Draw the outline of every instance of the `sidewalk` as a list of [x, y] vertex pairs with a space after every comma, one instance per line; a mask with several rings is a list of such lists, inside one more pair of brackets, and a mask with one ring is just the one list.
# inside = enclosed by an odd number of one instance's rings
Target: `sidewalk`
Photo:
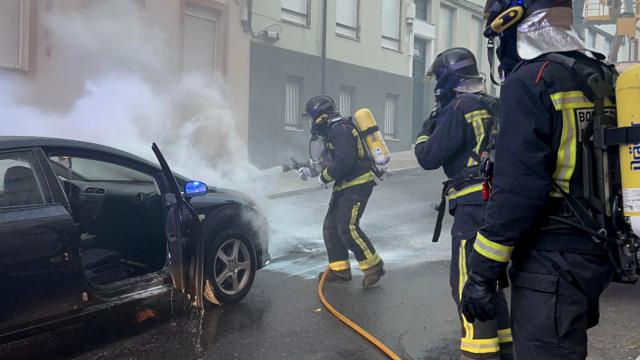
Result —
[[[272, 190], [269, 195], [269, 198], [276, 198], [301, 193], [307, 191], [318, 190], [323, 189], [323, 185], [320, 185], [316, 177], [302, 182], [297, 176], [295, 171], [283, 173], [281, 167], [277, 166], [263, 170], [266, 180], [271, 186]], [[389, 173], [399, 175], [414, 170], [419, 167], [414, 155], [414, 149], [391, 154], [391, 160], [389, 166]]]

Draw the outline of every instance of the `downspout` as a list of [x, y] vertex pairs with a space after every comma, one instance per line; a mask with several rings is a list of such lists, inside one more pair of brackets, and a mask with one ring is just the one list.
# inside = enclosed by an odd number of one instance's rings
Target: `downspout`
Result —
[[322, 62], [321, 77], [322, 75], [321, 84], [321, 93], [325, 95], [326, 89], [326, 63], [327, 53], [326, 55], [327, 49], [327, 14], [328, 0], [323, 0], [323, 17], [322, 40], [322, 47], [321, 52]]

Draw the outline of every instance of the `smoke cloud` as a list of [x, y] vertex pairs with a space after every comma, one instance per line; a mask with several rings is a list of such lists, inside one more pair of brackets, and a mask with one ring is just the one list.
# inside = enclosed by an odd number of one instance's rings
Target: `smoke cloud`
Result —
[[211, 185], [233, 188], [244, 192], [259, 200], [265, 200], [267, 190], [260, 172], [248, 162], [246, 147], [236, 132], [233, 114], [228, 105], [228, 91], [220, 75], [213, 73], [183, 73], [179, 70], [177, 54], [166, 46], [166, 34], [143, 13], [133, 2], [125, 1], [89, 2], [81, 12], [54, 8], [44, 15], [45, 40], [38, 44], [38, 56], [48, 56], [47, 60], [35, 78], [0, 73], [0, 135], [18, 135], [59, 137], [100, 143], [130, 152], [156, 162], [150, 147], [152, 142], [157, 142], [174, 170], [188, 177], [205, 181]]

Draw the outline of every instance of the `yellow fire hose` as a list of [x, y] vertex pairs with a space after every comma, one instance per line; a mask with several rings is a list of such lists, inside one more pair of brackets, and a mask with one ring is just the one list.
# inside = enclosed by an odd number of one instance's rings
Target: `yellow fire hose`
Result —
[[326, 299], [323, 292], [324, 285], [326, 277], [331, 268], [327, 267], [321, 277], [318, 288], [318, 295], [321, 302], [328, 311], [338, 319], [348, 326], [380, 350], [391, 359], [396, 360], [401, 360], [401, 358], [384, 344], [361, 327], [334, 308]]

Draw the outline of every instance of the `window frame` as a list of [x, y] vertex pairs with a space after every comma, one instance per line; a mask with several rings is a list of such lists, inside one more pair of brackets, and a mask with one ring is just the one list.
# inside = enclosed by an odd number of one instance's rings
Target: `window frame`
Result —
[[[310, 4], [312, 0], [304, 0], [306, 5], [306, 13], [303, 14], [296, 11], [288, 9], [282, 6], [282, 1], [280, 1], [280, 19], [282, 22], [297, 26], [306, 27], [310, 27], [310, 21], [311, 13], [310, 15], [311, 8], [311, 4]], [[292, 18], [298, 15], [301, 19], [304, 15], [304, 21], [299, 21]], [[292, 17], [287, 18], [286, 15], [290, 15]]]
[[[37, 184], [40, 190], [42, 198], [42, 203], [38, 204], [11, 206], [0, 206], [0, 211], [11, 211], [14, 209], [28, 208], [45, 207], [55, 203], [55, 201], [51, 189], [51, 185], [46, 175], [46, 171], [42, 165], [42, 158], [39, 154], [39, 149], [33, 148], [21, 148], [17, 149], [12, 149], [0, 151], [0, 157], [3, 157], [8, 154], [29, 154], [30, 158], [34, 163], [30, 165], [36, 179]], [[4, 181], [3, 177], [1, 180]]]
[[[430, 12], [429, 11], [429, 0], [415, 0], [416, 8], [416, 12], [415, 17], [417, 20], [426, 22], [430, 21], [429, 16]], [[424, 3], [424, 12], [419, 11], [418, 1]], [[424, 15], [424, 18], [420, 16], [420, 15]]]
[[[341, 84], [339, 91], [339, 102], [338, 106], [340, 110], [341, 115], [346, 116], [350, 116], [354, 115], [355, 110], [354, 101], [356, 88], [354, 86], [342, 85]], [[349, 93], [350, 107], [348, 113], [342, 113], [342, 106], [343, 108], [342, 99], [342, 95], [343, 91], [347, 92]]]
[[[394, 38], [384, 35], [384, 23], [385, 15], [383, 10], [382, 26], [381, 31], [381, 44], [382, 48], [395, 51], [401, 52], [402, 50], [401, 44], [402, 34], [403, 1], [403, 0], [398, 0], [398, 14], [399, 12], [398, 21], [398, 39]], [[382, 8], [384, 9], [384, 4]]]
[[31, 21], [30, 6], [33, 6], [29, 1], [23, 0], [17, 0], [19, 4], [18, 35], [18, 47], [17, 62], [15, 65], [9, 64], [4, 64], [0, 63], [0, 69], [12, 71], [22, 71], [26, 72], [29, 71], [30, 53], [30, 42], [31, 32], [30, 25]]
[[[302, 117], [303, 106], [302, 101], [304, 94], [304, 84], [305, 80], [303, 77], [292, 75], [286, 75], [285, 86], [284, 117], [283, 115], [284, 129], [287, 131], [300, 132], [304, 131]], [[290, 81], [296, 82], [298, 87], [298, 95], [297, 93], [298, 101], [297, 108], [295, 111], [297, 123], [293, 124], [287, 123], [287, 116], [288, 106], [287, 101], [288, 97], [287, 94], [287, 90], [289, 86]]]
[[[339, 23], [337, 19], [337, 1], [340, 0], [336, 0], [336, 22], [335, 26], [336, 28], [335, 32], [336, 36], [342, 37], [354, 40], [360, 40], [360, 14], [361, 0], [355, 0], [356, 4], [355, 15], [355, 27], [353, 27]], [[343, 32], [339, 32], [339, 28], [348, 31], [353, 31], [353, 34], [347, 34]]]
[[[398, 94], [390, 93], [386, 93], [384, 99], [383, 113], [384, 115], [383, 119], [384, 125], [382, 130], [384, 139], [389, 140], [397, 141], [399, 140], [397, 132], [398, 132], [398, 123], [399, 115], [398, 117], [399, 104], [399, 100], [400, 96]], [[394, 105], [394, 111], [393, 126], [392, 133], [387, 132], [387, 99], [393, 99]]]

